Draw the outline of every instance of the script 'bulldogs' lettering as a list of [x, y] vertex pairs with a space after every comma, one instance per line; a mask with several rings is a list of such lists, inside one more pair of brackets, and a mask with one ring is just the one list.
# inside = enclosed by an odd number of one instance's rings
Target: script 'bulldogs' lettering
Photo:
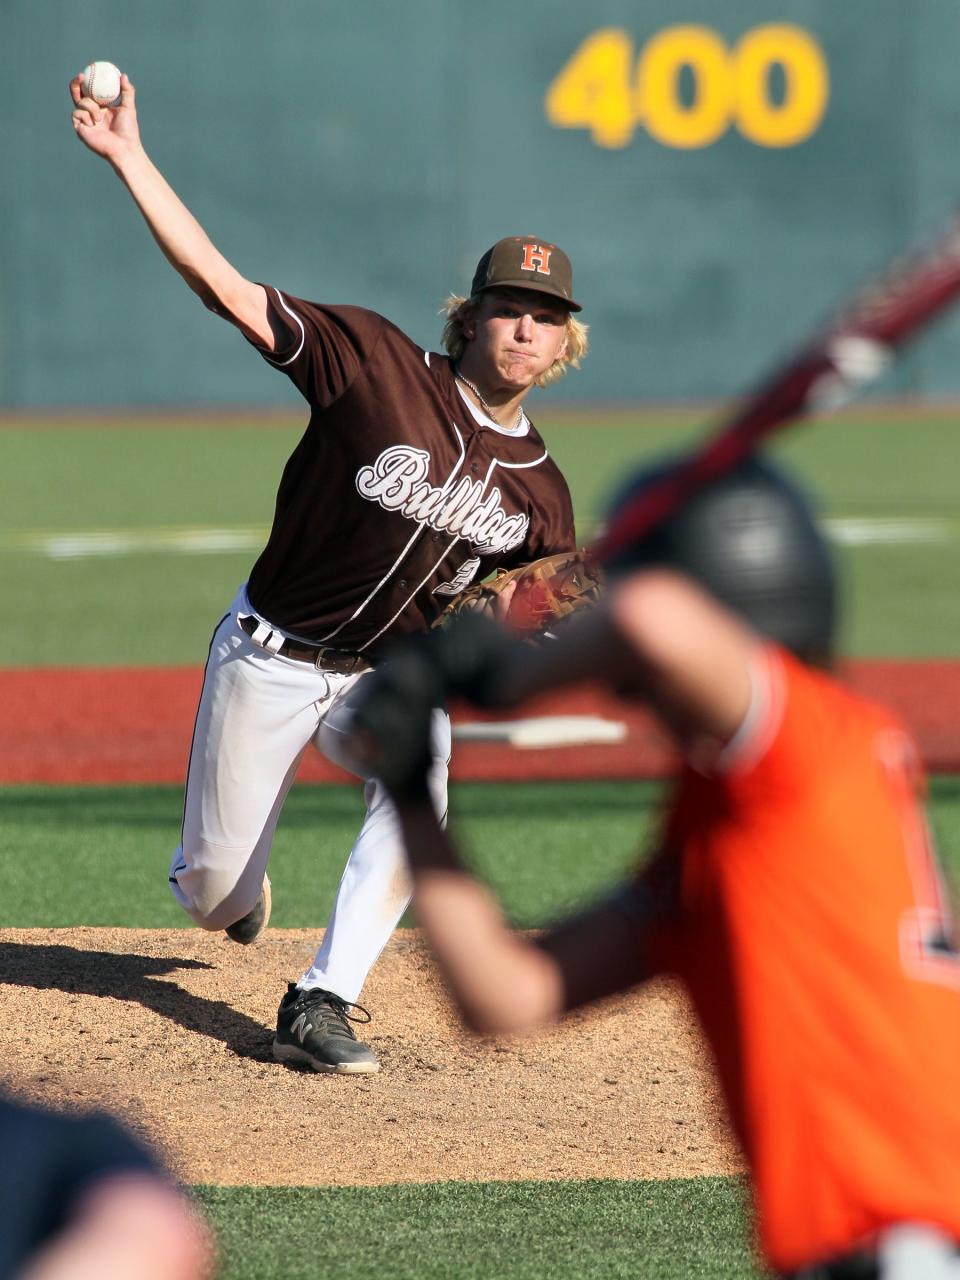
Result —
[[430, 456], [427, 451], [406, 445], [395, 445], [383, 450], [372, 466], [361, 468], [356, 477], [356, 487], [361, 496], [389, 510], [426, 524], [433, 529], [465, 538], [482, 554], [503, 553], [523, 543], [529, 524], [529, 516], [522, 514], [507, 515], [501, 504], [501, 492], [496, 486], [484, 497], [484, 483], [464, 477], [449, 491], [428, 484]]

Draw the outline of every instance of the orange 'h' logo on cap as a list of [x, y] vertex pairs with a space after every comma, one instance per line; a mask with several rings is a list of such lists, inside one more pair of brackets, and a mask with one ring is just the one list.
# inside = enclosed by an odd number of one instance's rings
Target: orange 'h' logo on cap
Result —
[[550, 275], [550, 268], [549, 264], [552, 248], [529, 242], [523, 244], [523, 257], [521, 265], [521, 270], [536, 271], [541, 274]]

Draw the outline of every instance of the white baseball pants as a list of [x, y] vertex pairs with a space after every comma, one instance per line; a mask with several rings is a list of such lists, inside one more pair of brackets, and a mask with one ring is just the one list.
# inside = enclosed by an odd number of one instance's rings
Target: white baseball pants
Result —
[[[208, 930], [222, 930], [246, 914], [256, 902], [267, 867], [277, 820], [304, 751], [311, 740], [329, 760], [356, 774], [346, 750], [345, 732], [351, 718], [351, 694], [364, 675], [341, 675], [268, 652], [246, 635], [237, 624], [237, 613], [252, 613], [242, 589], [213, 636], [196, 722], [188, 770], [181, 841], [171, 861], [170, 880], [174, 896], [196, 923]], [[410, 899], [409, 882], [396, 813], [381, 784], [369, 777], [363, 786], [367, 813], [346, 865], [325, 935], [311, 967], [301, 977], [300, 986], [320, 986], [351, 1002], [357, 1000], [366, 977], [392, 933]], [[445, 713], [436, 713], [430, 790], [437, 813], [444, 816], [451, 730]]]

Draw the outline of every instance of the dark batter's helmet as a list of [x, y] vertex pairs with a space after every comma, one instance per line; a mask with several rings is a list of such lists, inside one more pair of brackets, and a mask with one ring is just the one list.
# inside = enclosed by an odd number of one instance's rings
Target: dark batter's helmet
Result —
[[[724, 477], [711, 482], [687, 498], [676, 511], [608, 559], [604, 567], [612, 578], [638, 568], [660, 564], [674, 567], [700, 582], [712, 595], [743, 617], [756, 631], [778, 641], [806, 662], [825, 662], [831, 653], [835, 618], [835, 579], [829, 550], [816, 525], [809, 504], [797, 488], [769, 462], [752, 456]], [[610, 507], [609, 521], [612, 525], [625, 509], [643, 500], [643, 494], [679, 467], [677, 460], [642, 470], [626, 486]]]

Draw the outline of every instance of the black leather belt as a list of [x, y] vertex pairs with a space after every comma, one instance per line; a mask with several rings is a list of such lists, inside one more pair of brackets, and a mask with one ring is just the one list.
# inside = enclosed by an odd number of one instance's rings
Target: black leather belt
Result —
[[[310, 645], [306, 642], [296, 641], [285, 637], [279, 649], [270, 648], [269, 652], [275, 652], [282, 656], [311, 664], [321, 671], [330, 671], [341, 674], [350, 674], [371, 669], [371, 664], [358, 653], [321, 646]], [[250, 616], [244, 616], [237, 618], [240, 627], [251, 639], [260, 624], [257, 618]]]

